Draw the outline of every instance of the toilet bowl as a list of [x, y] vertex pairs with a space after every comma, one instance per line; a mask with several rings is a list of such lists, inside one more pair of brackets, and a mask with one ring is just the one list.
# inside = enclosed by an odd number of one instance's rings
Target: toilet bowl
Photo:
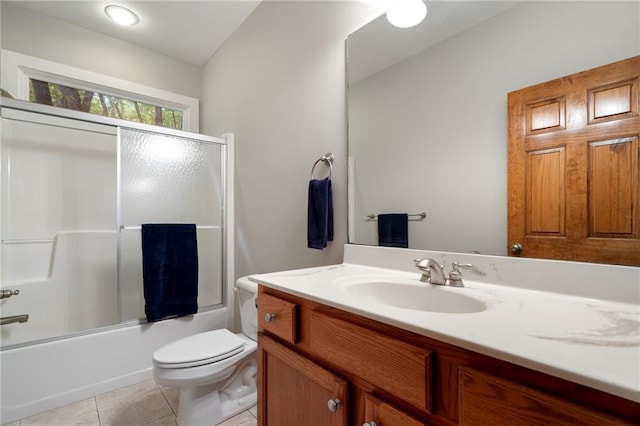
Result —
[[257, 365], [256, 351], [257, 347], [257, 310], [255, 304], [257, 285], [244, 277], [238, 280], [235, 285], [236, 294], [239, 305], [242, 333], [235, 334], [225, 329], [214, 330], [190, 336], [165, 345], [153, 353], [153, 375], [156, 382], [162, 386], [179, 389], [179, 404], [177, 418], [178, 425], [185, 426], [215, 425], [255, 405], [257, 401], [257, 387], [256, 383]]

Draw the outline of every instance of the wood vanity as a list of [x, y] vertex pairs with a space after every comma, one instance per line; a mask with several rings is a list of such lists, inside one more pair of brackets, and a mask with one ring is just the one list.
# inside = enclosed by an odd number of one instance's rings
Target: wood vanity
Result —
[[264, 426], [362, 425], [371, 426], [460, 425], [615, 425], [636, 424], [640, 423], [640, 405], [636, 402], [465, 349], [275, 289], [260, 284], [258, 298], [258, 376], [259, 380], [258, 423]]

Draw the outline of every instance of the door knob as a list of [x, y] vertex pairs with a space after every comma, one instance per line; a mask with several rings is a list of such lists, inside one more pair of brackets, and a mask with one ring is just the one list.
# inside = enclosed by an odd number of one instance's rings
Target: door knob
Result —
[[329, 399], [327, 403], [327, 404], [329, 411], [334, 412], [336, 412], [338, 409], [341, 403], [341, 401], [340, 400], [336, 398], [337, 399]]
[[271, 322], [276, 318], [276, 314], [268, 313], [266, 313], [265, 316], [265, 321], [267, 322]]
[[521, 244], [519, 243], [515, 243], [510, 246], [510, 250], [511, 254], [515, 256], [519, 256], [521, 253], [523, 248]]
[[361, 426], [377, 426], [377, 423], [372, 421], [371, 422], [367, 422], [363, 423], [363, 425]]

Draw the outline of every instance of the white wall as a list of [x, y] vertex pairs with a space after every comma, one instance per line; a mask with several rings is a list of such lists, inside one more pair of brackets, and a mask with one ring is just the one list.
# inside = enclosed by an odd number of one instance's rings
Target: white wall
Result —
[[368, 213], [428, 212], [427, 220], [409, 223], [409, 243], [412, 248], [451, 251], [478, 250], [486, 254], [506, 255], [507, 234], [507, 92], [640, 54], [640, 2], [526, 2], [349, 87], [350, 155], [355, 158], [356, 182], [355, 243], [377, 245], [377, 222], [364, 221]]
[[[352, 32], [377, 15], [375, 9], [357, 2], [284, 2], [264, 1], [208, 62], [203, 69], [202, 126], [204, 133], [214, 135], [231, 129], [236, 135], [236, 276], [341, 262], [347, 235], [347, 216], [346, 181], [347, 165], [345, 87], [345, 38]], [[336, 156], [332, 179], [334, 196], [335, 238], [324, 251], [306, 248], [307, 189], [312, 165], [320, 156], [330, 151]]]
[[21, 7], [15, 4], [2, 1], [1, 6], [1, 48], [70, 66], [157, 88], [195, 98], [199, 98], [201, 93], [201, 68], [181, 61], [176, 60], [120, 40], [67, 23]]

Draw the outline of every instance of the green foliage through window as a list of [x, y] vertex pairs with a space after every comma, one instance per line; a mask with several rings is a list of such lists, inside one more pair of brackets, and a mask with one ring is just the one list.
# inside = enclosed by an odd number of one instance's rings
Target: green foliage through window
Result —
[[141, 123], [177, 129], [182, 129], [183, 111], [145, 103], [115, 96], [66, 86], [55, 83], [33, 79], [29, 79], [29, 101], [58, 107]]

